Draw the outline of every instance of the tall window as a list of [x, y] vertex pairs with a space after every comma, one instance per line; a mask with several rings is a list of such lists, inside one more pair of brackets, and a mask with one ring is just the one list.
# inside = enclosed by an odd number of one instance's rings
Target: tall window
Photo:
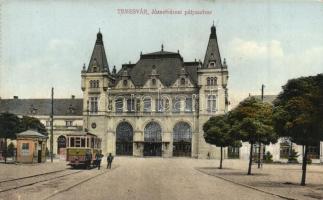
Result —
[[119, 112], [123, 112], [123, 98], [118, 98], [117, 100], [116, 98], [115, 104], [116, 112], [121, 113]]
[[209, 95], [207, 101], [207, 111], [210, 112], [216, 112], [216, 96], [214, 95]]
[[191, 97], [187, 97], [185, 100], [185, 112], [192, 112], [192, 98]]
[[290, 153], [291, 147], [290, 143], [289, 141], [285, 141], [281, 143], [280, 144], [280, 158], [283, 159], [288, 159]]
[[180, 112], [181, 102], [180, 103], [180, 98], [179, 97], [175, 97], [175, 99], [174, 97], [172, 101], [173, 103], [173, 112], [176, 113]]
[[156, 100], [156, 112], [164, 112], [165, 108], [164, 101], [164, 99], [158, 98]]
[[134, 112], [135, 110], [135, 102], [133, 98], [129, 98], [131, 99], [127, 99], [127, 111], [130, 112]]
[[90, 97], [90, 112], [93, 113], [97, 113], [98, 111], [98, 97]]
[[143, 100], [144, 106], [144, 112], [151, 112], [151, 99], [152, 98], [148, 97]]
[[91, 80], [89, 82], [90, 84], [90, 88], [99, 88], [99, 80]]
[[320, 155], [320, 142], [318, 142], [317, 145], [313, 146], [308, 146], [308, 158], [313, 159], [319, 159]]
[[212, 86], [217, 85], [217, 78], [215, 77], [208, 77], [207, 80], [207, 86]]
[[237, 147], [228, 146], [228, 158], [232, 159], [236, 159], [239, 158], [240, 154], [240, 149], [241, 148]]

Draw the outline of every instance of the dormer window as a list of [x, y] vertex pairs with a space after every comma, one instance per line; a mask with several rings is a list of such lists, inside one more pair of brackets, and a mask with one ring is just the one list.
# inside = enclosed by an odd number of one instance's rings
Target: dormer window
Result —
[[181, 85], [185, 85], [185, 78], [181, 78], [180, 83]]
[[97, 67], [95, 66], [93, 66], [93, 72], [97, 72]]
[[215, 62], [210, 62], [209, 64], [209, 68], [214, 68], [215, 66]]
[[127, 80], [123, 80], [123, 85], [126, 86], [127, 86], [128, 82]]
[[156, 84], [156, 79], [152, 79], [152, 85], [155, 86]]

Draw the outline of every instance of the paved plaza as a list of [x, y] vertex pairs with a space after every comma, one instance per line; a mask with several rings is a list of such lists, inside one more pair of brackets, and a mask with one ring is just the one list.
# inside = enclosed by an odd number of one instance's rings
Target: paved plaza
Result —
[[[250, 176], [245, 175], [247, 170], [247, 162], [239, 160], [224, 160], [224, 170], [217, 169], [219, 160], [203, 160], [184, 158], [147, 158], [117, 157], [114, 161], [112, 170], [107, 170], [105, 161], [101, 170], [94, 169], [90, 170], [69, 169], [65, 161], [58, 161], [37, 165], [28, 165], [0, 164], [0, 199], [110, 199], [115, 200], [136, 199], [140, 200], [181, 199], [188, 200], [207, 199], [283, 199], [287, 197], [294, 199], [323, 199], [323, 165], [309, 165], [307, 179], [308, 186], [302, 187], [298, 185], [301, 173], [299, 165], [265, 165], [260, 170], [253, 166], [254, 175]], [[28, 179], [19, 179], [27, 176], [33, 176]], [[38, 177], [37, 174], [49, 173]]]

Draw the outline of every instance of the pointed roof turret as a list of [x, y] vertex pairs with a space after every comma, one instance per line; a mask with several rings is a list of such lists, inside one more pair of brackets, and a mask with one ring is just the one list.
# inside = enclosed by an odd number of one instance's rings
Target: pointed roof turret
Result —
[[94, 48], [92, 54], [89, 64], [87, 72], [103, 72], [107, 71], [109, 74], [109, 69], [106, 55], [103, 42], [103, 37], [99, 29], [99, 33], [98, 31], [97, 36]]
[[211, 28], [211, 32], [205, 56], [203, 64], [203, 68], [207, 68], [212, 67], [217, 68], [221, 68], [222, 66], [221, 58], [218, 45], [217, 37], [216, 32], [216, 28], [213, 23]]

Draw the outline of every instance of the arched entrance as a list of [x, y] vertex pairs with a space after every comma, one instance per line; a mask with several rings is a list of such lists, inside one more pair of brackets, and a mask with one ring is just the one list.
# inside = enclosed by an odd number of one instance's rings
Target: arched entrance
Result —
[[149, 122], [146, 126], [144, 130], [144, 156], [161, 156], [162, 154], [162, 143], [161, 128], [159, 124], [155, 122]]
[[184, 122], [180, 122], [176, 124], [173, 129], [173, 156], [178, 156], [191, 157], [191, 148], [192, 134], [192, 130], [189, 124]]
[[116, 133], [116, 155], [133, 155], [133, 129], [131, 125], [127, 122], [122, 122], [117, 126]]
[[57, 142], [57, 154], [60, 155], [65, 155], [66, 145], [66, 137], [62, 135], [58, 137]]

